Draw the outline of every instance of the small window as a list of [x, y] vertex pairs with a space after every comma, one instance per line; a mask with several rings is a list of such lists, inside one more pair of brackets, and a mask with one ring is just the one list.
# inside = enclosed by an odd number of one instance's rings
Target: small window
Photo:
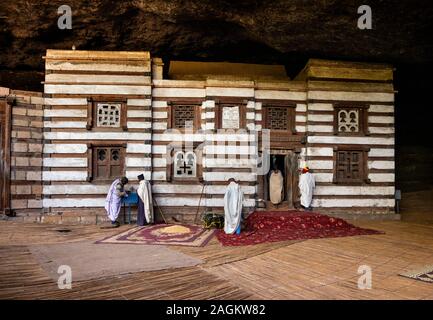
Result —
[[367, 125], [367, 111], [364, 106], [360, 107], [356, 107], [344, 106], [340, 105], [335, 107], [334, 120], [334, 133], [341, 135], [363, 135], [368, 134]]
[[245, 115], [246, 111], [245, 108], [245, 104], [231, 104], [225, 103], [227, 104], [220, 104], [216, 106], [216, 129], [241, 129], [245, 128], [246, 124]]
[[106, 103], [97, 103], [97, 126], [100, 127], [120, 127], [121, 104], [118, 103], [114, 104]]
[[295, 108], [291, 106], [286, 106], [270, 105], [268, 106], [264, 106], [264, 128], [269, 129], [275, 131], [286, 132], [290, 132], [295, 133]]
[[126, 99], [125, 101], [121, 100], [107, 101], [96, 101], [92, 99], [94, 98], [89, 98], [88, 100], [87, 123], [86, 127], [88, 131], [89, 130], [101, 128], [101, 130], [113, 129], [116, 130], [127, 130]]
[[358, 183], [369, 182], [367, 178], [368, 174], [367, 169], [367, 165], [368, 149], [350, 149], [340, 149], [336, 148], [338, 149], [334, 149], [335, 165], [334, 183]]
[[197, 161], [195, 153], [191, 151], [189, 152], [177, 151], [174, 155], [174, 167], [173, 165], [174, 171], [174, 178], [192, 178], [196, 177], [196, 173]]
[[198, 130], [200, 125], [200, 105], [188, 104], [172, 104], [169, 108], [170, 112], [169, 119], [169, 127], [181, 130], [184, 129], [193, 129]]
[[93, 157], [92, 161], [93, 169], [92, 173], [92, 178], [96, 180], [110, 180], [118, 177], [123, 175], [124, 171], [124, 162], [125, 148], [120, 146], [93, 146], [92, 149]]

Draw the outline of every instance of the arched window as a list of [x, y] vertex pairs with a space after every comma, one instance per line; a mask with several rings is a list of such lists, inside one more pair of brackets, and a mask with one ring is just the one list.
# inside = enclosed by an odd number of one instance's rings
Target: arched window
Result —
[[181, 151], [177, 151], [174, 155], [174, 167], [173, 165], [174, 171], [174, 177], [184, 177], [182, 178], [196, 177], [196, 173], [197, 161], [195, 153], [191, 151], [185, 152]]

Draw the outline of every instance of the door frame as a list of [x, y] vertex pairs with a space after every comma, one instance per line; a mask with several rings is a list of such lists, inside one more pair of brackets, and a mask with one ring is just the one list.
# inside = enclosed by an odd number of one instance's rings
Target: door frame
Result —
[[[269, 155], [284, 155], [285, 176], [284, 177], [284, 199], [286, 199], [282, 202], [288, 204], [289, 208], [296, 208], [297, 202], [299, 202], [299, 192], [298, 188], [299, 176], [299, 171], [297, 165], [295, 170], [290, 170], [287, 166], [287, 158], [292, 154], [296, 156], [299, 160], [301, 150], [297, 148], [289, 149], [277, 149], [271, 148], [269, 151]], [[262, 176], [262, 184], [263, 188], [261, 197], [265, 202], [269, 202], [269, 191], [268, 174]], [[291, 186], [291, 194], [288, 193], [289, 183]]]
[[0, 185], [1, 191], [0, 208], [0, 212], [8, 215], [11, 213], [10, 204], [10, 191], [11, 149], [11, 106], [6, 99], [4, 100], [0, 100], [0, 125], [1, 129], [0, 138], [1, 147], [0, 156], [0, 177], [1, 181]]

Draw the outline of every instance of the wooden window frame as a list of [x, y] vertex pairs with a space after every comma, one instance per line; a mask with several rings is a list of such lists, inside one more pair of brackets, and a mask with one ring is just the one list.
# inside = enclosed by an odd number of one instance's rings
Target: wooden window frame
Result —
[[126, 159], [126, 151], [127, 143], [121, 143], [113, 141], [114, 142], [106, 141], [99, 141], [101, 142], [87, 143], [87, 163], [88, 161], [87, 180], [89, 182], [107, 182], [111, 181], [115, 177], [105, 178], [99, 178], [95, 177], [96, 167], [96, 153], [94, 150], [97, 148], [121, 148], [121, 163], [122, 171], [120, 175], [123, 176], [125, 173], [126, 167], [125, 169]]
[[[246, 123], [246, 108], [248, 101], [246, 100], [221, 100], [215, 99], [215, 130], [247, 130]], [[235, 107], [239, 107], [239, 128], [235, 128], [223, 129], [222, 126], [222, 111], [224, 107], [231, 107], [231, 106]]]
[[[368, 168], [368, 154], [371, 148], [360, 145], [361, 146], [345, 145], [341, 145], [333, 148], [333, 183], [340, 185], [359, 185], [370, 184], [371, 182], [368, 176], [369, 171]], [[362, 156], [360, 169], [362, 170], [361, 177], [359, 180], [344, 180], [340, 181], [337, 179], [338, 157], [338, 152], [342, 151], [351, 152], [360, 152]]]
[[[113, 97], [108, 98], [100, 97], [91, 97], [87, 99], [87, 121], [86, 128], [87, 130], [104, 131], [128, 131], [127, 124], [127, 101], [125, 98]], [[121, 104], [120, 113], [120, 127], [97, 127], [97, 104], [101, 103], [112, 104]]]
[[203, 149], [199, 148], [200, 144], [196, 142], [193, 146], [193, 150], [191, 150], [195, 153], [196, 159], [196, 177], [175, 177], [174, 172], [174, 161], [173, 157], [176, 152], [181, 151], [186, 152], [184, 145], [171, 146], [167, 146], [167, 150], [166, 155], [167, 159], [166, 174], [166, 181], [169, 182], [175, 181], [180, 182], [203, 183]]
[[[334, 131], [334, 135], [343, 136], [366, 136], [370, 135], [368, 128], [368, 114], [369, 104], [363, 104], [347, 102], [348, 103], [338, 103], [334, 104], [334, 119], [333, 123]], [[357, 109], [359, 112], [359, 132], [339, 132], [338, 127], [338, 112], [343, 109]]]
[[268, 108], [275, 107], [283, 107], [288, 109], [288, 119], [287, 119], [289, 127], [288, 130], [280, 130], [270, 129], [271, 133], [278, 135], [287, 135], [285, 134], [293, 135], [297, 135], [296, 126], [296, 104], [292, 103], [288, 104], [289, 103], [279, 102], [281, 103], [276, 102], [268, 103], [264, 102], [262, 105], [262, 125], [263, 129], [269, 129], [267, 125], [268, 121]]
[[167, 128], [171, 129], [175, 129], [184, 132], [186, 128], [177, 128], [173, 127], [174, 123], [175, 123], [174, 118], [175, 114], [174, 109], [178, 106], [190, 106], [194, 107], [194, 112], [195, 116], [194, 117], [193, 126], [192, 130], [195, 131], [200, 130], [201, 126], [201, 102], [176, 101], [176, 102], [172, 101], [168, 101], [170, 102], [167, 102], [168, 107], [168, 111]]

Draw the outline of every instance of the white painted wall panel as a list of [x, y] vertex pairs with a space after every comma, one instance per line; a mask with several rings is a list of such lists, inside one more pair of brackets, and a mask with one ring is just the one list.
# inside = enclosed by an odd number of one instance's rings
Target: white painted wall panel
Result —
[[83, 109], [45, 109], [44, 112], [44, 117], [81, 117], [86, 118], [87, 116], [87, 110]]
[[203, 99], [206, 95], [205, 89], [183, 88], [154, 88], [152, 91], [152, 95], [155, 97], [203, 97]]
[[368, 167], [371, 169], [394, 169], [395, 167], [395, 162], [393, 161], [382, 161], [376, 160], [374, 161], [368, 161]]
[[127, 157], [126, 160], [126, 167], [150, 167], [151, 165], [151, 159], [149, 158], [139, 158]]
[[317, 111], [333, 111], [334, 109], [332, 104], [328, 103], [309, 103], [308, 106], [308, 110]]
[[376, 186], [316, 186], [314, 193], [316, 195], [364, 195], [368, 196], [369, 195], [394, 195], [396, 189], [392, 186], [386, 186], [382, 187]]
[[108, 85], [62, 85], [44, 84], [44, 92], [47, 94], [106, 94], [137, 95], [149, 95], [151, 92], [151, 86], [142, 86]]
[[309, 114], [308, 116], [308, 120], [311, 121], [317, 121], [324, 122], [322, 121], [330, 122], [334, 121], [334, 116], [332, 115], [314, 114]]
[[394, 93], [387, 93], [365, 92], [344, 92], [338, 91], [340, 92], [332, 91], [308, 91], [308, 99], [327, 100], [331, 100], [354, 101], [371, 101], [390, 102], [394, 102]]
[[135, 121], [136, 122], [130, 121], [127, 122], [127, 126], [128, 128], [137, 129], [150, 129], [152, 127], [152, 123], [148, 121], [139, 122]]
[[86, 98], [45, 98], [44, 104], [49, 105], [63, 105], [67, 106], [71, 105], [82, 106], [87, 106], [87, 102], [88, 103]]
[[76, 153], [81, 154], [87, 152], [88, 148], [86, 144], [45, 144], [43, 150], [44, 153], [49, 153], [47, 154], [54, 153], [60, 153], [58, 154], [65, 153]]
[[233, 88], [213, 87], [207, 87], [206, 90], [206, 95], [209, 96], [221, 96], [240, 97], [254, 97], [254, 88]]
[[394, 112], [394, 106], [392, 105], [370, 105], [369, 109], [367, 110], [370, 112], [377, 112], [390, 113]]
[[85, 171], [43, 171], [42, 174], [42, 180], [45, 181], [86, 181], [87, 177], [87, 172]]
[[86, 128], [87, 122], [81, 121], [83, 122], [77, 121], [44, 121], [44, 127], [47, 128]]
[[44, 158], [43, 161], [43, 165], [46, 167], [64, 167], [68, 168], [69, 167], [87, 167], [87, 158]]
[[306, 100], [307, 96], [305, 92], [290, 91], [268, 90], [256, 90], [255, 93], [255, 98], [258, 99], [273, 99], [292, 100]]
[[372, 182], [395, 182], [395, 175], [392, 173], [369, 173], [368, 177], [371, 181]]
[[151, 99], [127, 99], [127, 105], [130, 106], [151, 106], [152, 104], [152, 103]]
[[151, 136], [149, 133], [127, 132], [44, 132], [44, 138], [50, 140], [124, 140], [150, 140]]
[[127, 110], [127, 117], [130, 118], [151, 118], [152, 116], [152, 111], [148, 110]]
[[93, 74], [73, 74], [49, 73], [45, 75], [45, 82], [48, 83], [107, 83], [130, 84], [135, 84], [150, 85], [151, 81], [150, 76], [128, 75], [113, 75], [105, 74], [107, 75]]
[[354, 207], [394, 207], [395, 203], [395, 199], [377, 199], [373, 198], [369, 199], [316, 199], [315, 200], [313, 196], [313, 202], [312, 207], [348, 207], [346, 208]]
[[143, 61], [143, 63], [135, 65], [131, 64], [121, 63], [117, 63], [113, 61], [113, 63], [94, 63], [92, 64], [75, 62], [50, 60], [46, 62], [46, 70], [63, 71], [97, 71], [120, 72], [133, 72], [142, 73], [151, 71], [150, 68], [150, 61], [148, 62]]
[[244, 181], [256, 181], [256, 177], [257, 176], [252, 173], [248, 173], [228, 172], [204, 172], [203, 175], [204, 180], [211, 181], [226, 181], [230, 178], [233, 178], [237, 180]]
[[369, 152], [369, 157], [393, 157], [395, 156], [395, 152], [394, 148], [385, 148], [387, 149], [381, 148], [371, 148]]
[[366, 137], [353, 137], [331, 136], [308, 136], [308, 142], [311, 143], [337, 144], [360, 144], [369, 145], [369, 144], [373, 145], [377, 144], [384, 145], [394, 145], [394, 138], [388, 138]]

